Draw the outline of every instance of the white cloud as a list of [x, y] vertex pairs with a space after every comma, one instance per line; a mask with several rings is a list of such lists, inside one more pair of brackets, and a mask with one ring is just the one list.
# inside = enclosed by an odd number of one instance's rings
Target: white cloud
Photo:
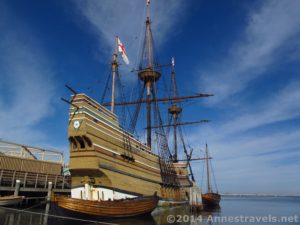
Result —
[[235, 118], [231, 119], [228, 123], [226, 123], [221, 127], [224, 133], [219, 135], [228, 135], [237, 134], [237, 132], [241, 132], [278, 122], [292, 119], [296, 118], [300, 116], [300, 81], [291, 81], [286, 87], [274, 94], [263, 100], [260, 104], [256, 104], [244, 105], [243, 112], [238, 115], [234, 114]]
[[[299, 160], [300, 154], [300, 143], [299, 139], [300, 135], [299, 131], [288, 132], [283, 131], [272, 134], [266, 134], [258, 136], [253, 135], [246, 138], [227, 137], [227, 141], [217, 141], [209, 142], [209, 147], [213, 160], [214, 170], [218, 187], [222, 193], [255, 193], [300, 194], [299, 190], [300, 186], [299, 181], [300, 176], [298, 172], [300, 168]], [[202, 172], [203, 168], [201, 163], [194, 163], [194, 170], [198, 183], [201, 183]]]
[[[189, 136], [189, 140], [193, 143], [197, 142], [200, 136], [205, 138], [208, 141], [212, 143], [216, 142], [221, 143], [225, 146], [228, 146], [232, 137], [237, 138], [244, 138], [244, 143], [250, 143], [252, 139], [256, 139], [256, 136], [251, 136], [252, 133], [260, 130], [260, 128], [265, 128], [271, 125], [276, 125], [277, 123], [292, 120], [300, 117], [300, 81], [296, 80], [293, 80], [283, 88], [275, 93], [264, 98], [262, 101], [254, 103], [244, 103], [240, 109], [232, 109], [229, 115], [224, 114], [224, 117], [218, 122], [213, 121], [200, 127]], [[276, 138], [274, 134], [279, 131], [273, 130], [267, 130], [266, 132], [269, 136], [265, 142], [273, 143]], [[260, 145], [253, 145], [252, 148], [260, 148]], [[278, 128], [276, 129], [280, 131], [282, 129]], [[222, 113], [221, 109], [218, 113]], [[300, 137], [298, 133], [298, 137], [300, 141]], [[249, 139], [247, 135], [251, 135]], [[262, 136], [258, 137], [262, 139]], [[283, 146], [283, 141], [281, 146]]]
[[38, 123], [48, 116], [53, 112], [52, 102], [55, 91], [54, 73], [49, 62], [37, 40], [25, 28], [12, 30], [9, 26], [14, 26], [15, 17], [10, 14], [7, 8], [0, 18], [3, 22], [0, 27], [0, 31], [4, 34], [0, 41], [0, 50], [1, 48], [0, 63], [1, 67], [0, 72], [1, 76], [0, 97], [0, 119], [1, 123], [0, 138], [31, 144], [47, 139], [46, 132], [38, 128]]
[[[194, 147], [202, 147], [203, 145], [199, 146], [199, 137], [204, 137], [208, 142], [213, 156], [215, 160], [216, 174], [219, 185], [222, 192], [250, 193], [254, 192], [267, 193], [295, 194], [299, 189], [300, 183], [294, 180], [299, 180], [300, 176], [297, 172], [300, 168], [300, 163], [292, 160], [300, 157], [300, 131], [292, 124], [284, 128], [277, 124], [280, 122], [295, 119], [300, 117], [300, 85], [299, 80], [292, 80], [282, 89], [259, 102], [247, 104], [243, 103], [243, 109], [239, 110], [232, 110], [231, 115], [223, 118], [220, 123], [212, 123], [198, 129], [188, 134], [189, 139]], [[291, 183], [294, 187], [287, 187], [282, 184]], [[268, 128], [272, 123], [273, 129], [260, 130], [262, 128]], [[201, 179], [201, 175], [197, 174], [198, 180]], [[197, 168], [199, 172], [203, 168]]]
[[[137, 60], [139, 50], [143, 39], [146, 14], [145, 5], [146, 1], [140, 0], [129, 0], [125, 1], [109, 0], [101, 0], [103, 1], [94, 0], [86, 1], [78, 0], [77, 3], [78, 7], [82, 13], [92, 25], [94, 31], [98, 34], [101, 47], [107, 49], [106, 46], [110, 46], [109, 51], [112, 51], [114, 44], [114, 37], [117, 35], [123, 41], [130, 59], [133, 63]], [[171, 37], [173, 37], [171, 31], [174, 26], [184, 12], [186, 6], [183, 0], [165, 0], [163, 1], [151, 1], [151, 10], [152, 28], [154, 35], [156, 38], [156, 43], [161, 43]], [[134, 64], [130, 66], [134, 68]]]
[[244, 36], [242, 40], [237, 40], [230, 50], [229, 54], [223, 62], [218, 62], [213, 69], [209, 69], [203, 72], [201, 82], [207, 90], [213, 90], [216, 96], [211, 102], [220, 104], [221, 100], [225, 100], [229, 97], [245, 89], [250, 82], [263, 75], [268, 68], [276, 63], [278, 59], [286, 59], [288, 55], [286, 51], [290, 51], [293, 55], [297, 55], [295, 51], [299, 52], [300, 18], [299, 9], [300, 11], [300, 1], [286, 0], [288, 1], [264, 1], [259, 9], [251, 12], [249, 17], [247, 26], [244, 32]]

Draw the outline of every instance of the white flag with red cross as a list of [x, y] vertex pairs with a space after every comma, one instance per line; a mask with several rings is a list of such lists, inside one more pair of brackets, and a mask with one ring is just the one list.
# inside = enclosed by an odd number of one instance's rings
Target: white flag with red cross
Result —
[[125, 47], [122, 43], [118, 37], [118, 50], [121, 54], [123, 59], [126, 64], [129, 64], [129, 60], [126, 54]]

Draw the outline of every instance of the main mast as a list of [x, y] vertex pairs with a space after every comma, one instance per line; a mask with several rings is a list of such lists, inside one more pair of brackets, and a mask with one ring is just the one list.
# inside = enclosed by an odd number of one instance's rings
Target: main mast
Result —
[[[112, 98], [110, 103], [103, 103], [102, 106], [111, 106], [111, 111], [114, 112], [114, 107], [116, 106], [136, 104], [139, 106], [136, 109], [135, 116], [131, 122], [130, 126], [130, 130], [134, 130], [140, 108], [140, 104], [146, 103], [147, 133], [147, 144], [151, 149], [152, 141], [152, 128], [160, 128], [166, 125], [161, 124], [152, 125], [152, 115], [151, 113], [152, 103], [156, 104], [160, 102], [171, 101], [172, 104], [167, 111], [171, 114], [174, 121], [172, 125], [174, 128], [174, 153], [171, 158], [174, 162], [178, 162], [177, 154], [178, 156], [177, 143], [177, 131], [178, 126], [198, 123], [207, 122], [209, 120], [204, 120], [192, 122], [181, 123], [179, 118], [182, 111], [181, 105], [176, 103], [177, 101], [214, 96], [211, 94], [200, 93], [190, 96], [178, 96], [175, 77], [174, 60], [172, 58], [172, 89], [173, 93], [171, 97], [157, 98], [156, 87], [156, 82], [160, 79], [161, 73], [158, 71], [159, 65], [155, 59], [154, 48], [154, 44], [151, 27], [150, 10], [150, 0], [147, 0], [147, 14], [145, 24], [146, 26], [144, 40], [142, 48], [142, 53], [138, 69], [138, 77], [143, 83], [143, 87], [140, 94], [140, 99], [136, 101], [126, 102], [115, 102], [115, 79], [118, 72], [117, 56], [118, 48], [118, 39], [116, 36], [116, 51], [113, 57], [112, 68]], [[146, 92], [146, 98], [143, 98], [145, 90]]]
[[[143, 55], [140, 64], [139, 72], [138, 75], [140, 80], [143, 81], [145, 87], [147, 91], [146, 96], [147, 94], [146, 100], [147, 122], [147, 144], [150, 148], [151, 146], [151, 141], [152, 143], [151, 136], [152, 132], [151, 127], [151, 106], [152, 98], [154, 98], [155, 94], [155, 89], [154, 91], [155, 86], [154, 83], [159, 80], [161, 74], [157, 71], [156, 72], [153, 60], [153, 43], [151, 27], [150, 12], [150, 0], [147, 0], [147, 11], [146, 26], [145, 39], [143, 49], [143, 53], [147, 53], [148, 54]], [[145, 56], [146, 58], [143, 57]]]
[[210, 181], [209, 166], [209, 162], [208, 147], [206, 143], [206, 158], [205, 156], [206, 162], [207, 176], [208, 193], [211, 193], [211, 186]]

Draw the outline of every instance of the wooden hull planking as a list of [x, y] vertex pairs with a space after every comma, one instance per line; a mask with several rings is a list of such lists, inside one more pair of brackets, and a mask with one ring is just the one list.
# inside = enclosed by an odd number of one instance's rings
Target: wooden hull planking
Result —
[[159, 198], [156, 196], [149, 196], [145, 197], [139, 197], [131, 199], [118, 200], [110, 201], [93, 201], [87, 200], [77, 199], [66, 197], [54, 197], [54, 204], [61, 208], [70, 212], [77, 213], [88, 216], [92, 216], [102, 218], [117, 218], [137, 216], [141, 215], [150, 214], [157, 206]]
[[[190, 185], [186, 165], [180, 165], [176, 172], [183, 188], [168, 188], [162, 187], [162, 183], [161, 172], [158, 155], [152, 153], [150, 148], [139, 141], [129, 134], [125, 134], [125, 132], [120, 126], [116, 116], [95, 101], [83, 94], [79, 94], [74, 97], [73, 101], [79, 108], [77, 109], [71, 106], [70, 119], [70, 124], [68, 133], [70, 144], [70, 170], [72, 177], [72, 188], [80, 187], [84, 184], [86, 180], [94, 187], [99, 186], [114, 190], [117, 189], [124, 193], [129, 192], [135, 192], [135, 196], [150, 196], [156, 191], [159, 197], [167, 199], [173, 199], [178, 201], [182, 201], [186, 200], [186, 187]], [[79, 127], [74, 127], [75, 122], [79, 123]], [[77, 198], [81, 196], [71, 196]]]
[[205, 193], [207, 194], [202, 194], [202, 203], [206, 206], [218, 206], [221, 199], [221, 196], [219, 194], [215, 193]]

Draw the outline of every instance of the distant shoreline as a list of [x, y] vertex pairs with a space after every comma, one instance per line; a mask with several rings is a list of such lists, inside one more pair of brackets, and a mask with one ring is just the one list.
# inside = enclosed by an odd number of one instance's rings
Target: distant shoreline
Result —
[[272, 194], [229, 194], [225, 193], [227, 194], [221, 194], [221, 196], [225, 196], [240, 197], [300, 197], [300, 195], [288, 195]]

